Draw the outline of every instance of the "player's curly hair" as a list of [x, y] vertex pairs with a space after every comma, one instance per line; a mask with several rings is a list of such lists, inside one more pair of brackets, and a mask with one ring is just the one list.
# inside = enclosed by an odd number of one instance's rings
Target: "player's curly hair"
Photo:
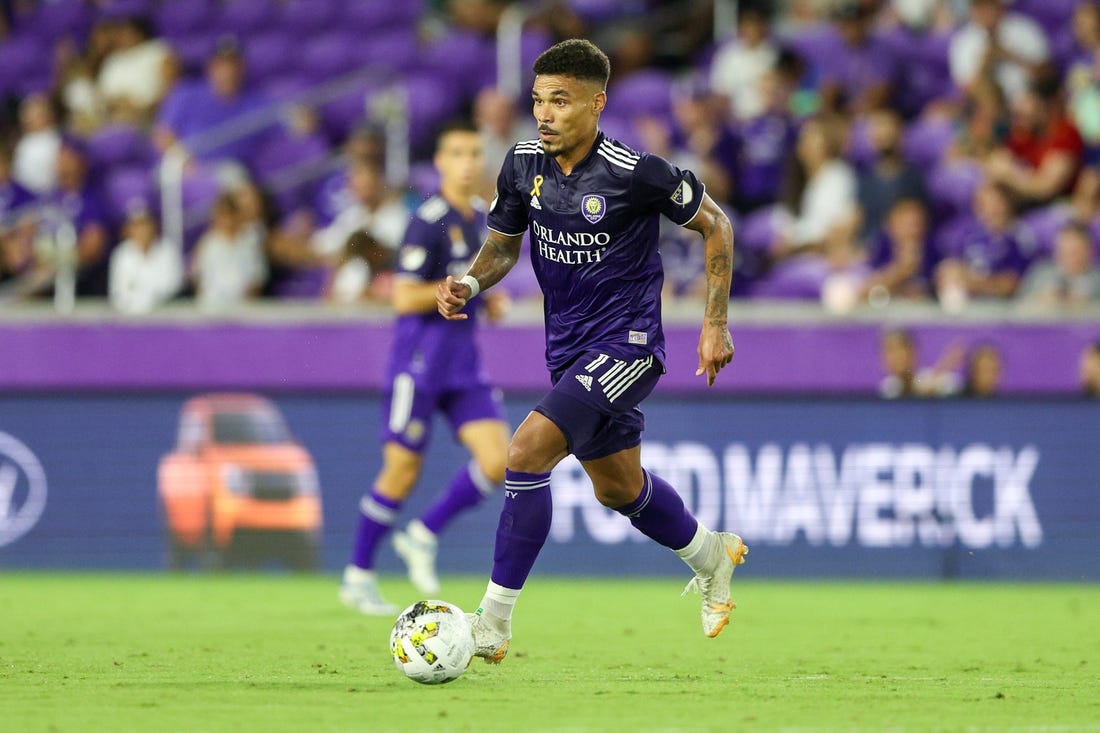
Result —
[[536, 75], [559, 75], [598, 82], [605, 88], [610, 77], [610, 62], [606, 54], [588, 40], [574, 38], [557, 43], [538, 56], [533, 65], [533, 70]]

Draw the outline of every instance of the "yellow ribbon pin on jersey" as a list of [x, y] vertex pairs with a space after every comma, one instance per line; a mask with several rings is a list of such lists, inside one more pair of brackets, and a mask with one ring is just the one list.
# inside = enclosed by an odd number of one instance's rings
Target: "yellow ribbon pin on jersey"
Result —
[[541, 196], [541, 186], [544, 181], [544, 177], [541, 175], [536, 175], [533, 179], [533, 187], [531, 191], [531, 196]]

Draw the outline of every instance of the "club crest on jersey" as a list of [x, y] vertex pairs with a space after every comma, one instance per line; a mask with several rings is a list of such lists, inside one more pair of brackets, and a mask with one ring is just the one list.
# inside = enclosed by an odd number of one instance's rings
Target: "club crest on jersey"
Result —
[[580, 206], [582, 215], [590, 223], [594, 224], [600, 221], [604, 216], [606, 212], [606, 202], [604, 196], [593, 194], [587, 194], [582, 198]]
[[687, 181], [682, 181], [670, 198], [673, 202], [682, 207], [688, 205], [694, 199], [694, 193], [692, 188]]

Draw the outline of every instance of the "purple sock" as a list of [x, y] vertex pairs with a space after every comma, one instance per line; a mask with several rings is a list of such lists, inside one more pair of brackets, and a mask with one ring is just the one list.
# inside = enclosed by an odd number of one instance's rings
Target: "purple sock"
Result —
[[696, 519], [686, 508], [682, 499], [672, 486], [658, 476], [643, 471], [645, 482], [637, 500], [614, 510], [629, 518], [633, 526], [647, 536], [660, 544], [673, 550], [679, 550], [689, 545], [696, 532], [698, 524]]
[[471, 461], [454, 475], [447, 488], [421, 517], [422, 524], [433, 533], [437, 535], [461, 512], [478, 504], [494, 492], [497, 487], [481, 471], [475, 462]]
[[492, 582], [504, 587], [517, 590], [522, 588], [549, 533], [552, 515], [552, 502], [549, 473], [523, 473], [508, 469], [506, 473], [504, 506], [500, 516], [496, 537], [493, 568], [491, 578]]
[[352, 559], [352, 564], [362, 569], [372, 569], [374, 564], [374, 555], [378, 544], [394, 523], [401, 502], [390, 499], [380, 494], [376, 487], [360, 501], [360, 519]]

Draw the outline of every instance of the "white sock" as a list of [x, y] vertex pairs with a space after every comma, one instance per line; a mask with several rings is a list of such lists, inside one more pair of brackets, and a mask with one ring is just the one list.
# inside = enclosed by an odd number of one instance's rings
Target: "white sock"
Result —
[[521, 589], [511, 589], [494, 583], [491, 581], [487, 584], [487, 588], [479, 609], [506, 622], [511, 620], [512, 614]]
[[422, 521], [418, 519], [411, 520], [407, 527], [407, 531], [410, 537], [417, 542], [430, 545], [435, 544], [437, 540], [436, 535], [424, 525]]
[[363, 569], [351, 564], [345, 567], [343, 575], [343, 583], [356, 584], [366, 582], [372, 580], [376, 577], [376, 573], [372, 570]]
[[715, 533], [711, 532], [700, 522], [697, 526], [696, 532], [690, 543], [683, 548], [673, 551], [696, 573], [707, 569], [708, 561], [715, 543], [717, 539]]

